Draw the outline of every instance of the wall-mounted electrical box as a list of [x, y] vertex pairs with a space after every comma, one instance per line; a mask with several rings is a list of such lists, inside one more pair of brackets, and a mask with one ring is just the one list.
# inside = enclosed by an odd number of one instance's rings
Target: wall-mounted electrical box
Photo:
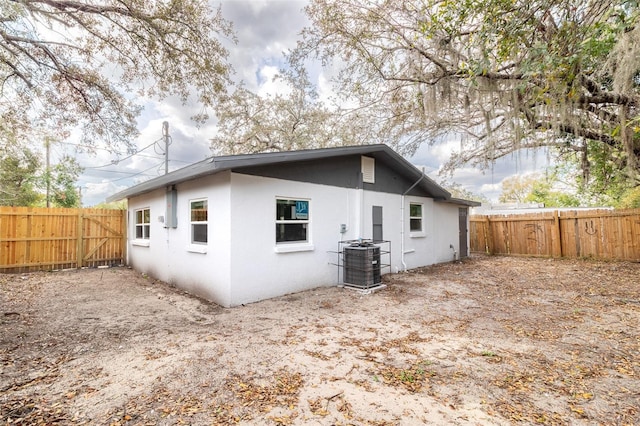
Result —
[[167, 228], [177, 228], [177, 190], [173, 187], [167, 189], [166, 196], [166, 211], [164, 227]]

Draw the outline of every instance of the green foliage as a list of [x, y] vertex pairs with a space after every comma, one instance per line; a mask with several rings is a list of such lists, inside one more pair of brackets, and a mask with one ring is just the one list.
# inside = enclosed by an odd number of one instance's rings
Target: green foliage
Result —
[[[303, 32], [304, 38], [290, 59], [297, 66], [312, 56], [344, 66], [338, 77], [336, 91], [344, 97], [343, 104], [353, 103], [359, 111], [366, 111], [378, 140], [394, 145], [401, 141], [405, 152], [412, 152], [421, 144], [450, 138], [451, 133], [461, 134], [460, 149], [452, 154], [446, 168], [451, 170], [466, 164], [489, 168], [495, 160], [523, 149], [554, 147], [553, 154], [560, 156], [569, 151], [581, 153], [586, 145], [595, 150], [593, 156], [606, 152], [611, 162], [579, 163], [593, 174], [598, 167], [616, 167], [622, 186], [634, 186], [640, 173], [640, 86], [637, 77], [640, 71], [640, 10], [635, 1], [619, 0], [604, 2], [569, 2], [562, 0], [534, 0], [523, 2], [508, 0], [420, 0], [366, 2], [355, 6], [352, 0], [313, 0], [306, 10], [312, 25]], [[571, 203], [575, 200], [557, 199], [558, 203]], [[606, 168], [602, 174], [614, 173]]]
[[75, 159], [69, 156], [64, 156], [59, 162], [52, 167], [49, 173], [45, 173], [45, 179], [49, 179], [50, 187], [51, 205], [58, 207], [64, 207], [68, 208], [75, 207], [81, 207], [80, 195], [76, 185], [77, 179], [82, 170]]
[[2, 185], [0, 189], [0, 205], [21, 206], [47, 206], [46, 198], [47, 188], [49, 189], [49, 204], [53, 207], [80, 207], [80, 200], [76, 184], [77, 179], [82, 170], [73, 157], [65, 156], [56, 164], [48, 169], [42, 165], [41, 154], [22, 144], [16, 142], [4, 146], [0, 145], [0, 181]]
[[101, 209], [127, 210], [127, 200], [125, 199], [123, 200], [108, 203], [104, 202], [92, 206], [92, 208]]
[[579, 197], [573, 194], [556, 190], [553, 190], [553, 183], [546, 180], [542, 181], [539, 181], [534, 184], [529, 195], [525, 199], [526, 202], [542, 203], [546, 207], [577, 207], [581, 205]]
[[640, 208], [640, 186], [635, 187], [626, 191], [621, 195], [620, 200], [616, 206], [616, 207], [621, 208], [630, 208], [635, 209]]
[[538, 203], [542, 204], [546, 207], [577, 207], [581, 205], [581, 199], [568, 188], [560, 189], [560, 182], [556, 173], [551, 173], [546, 175], [535, 174], [521, 175], [516, 175], [504, 180], [502, 184], [503, 190], [500, 196], [500, 202]]
[[522, 203], [526, 202], [533, 189], [534, 186], [538, 180], [542, 179], [541, 175], [533, 174], [527, 175], [515, 175], [505, 179], [502, 183], [502, 192], [498, 200], [503, 203]]
[[635, 179], [630, 178], [628, 169], [625, 162], [626, 155], [608, 146], [591, 141], [583, 146], [582, 150], [577, 152], [573, 150], [564, 151], [560, 154], [562, 160], [556, 170], [565, 176], [565, 180], [575, 182], [575, 191], [581, 199], [583, 205], [596, 206], [608, 206], [615, 207], [619, 206], [623, 196], [634, 187]]
[[20, 150], [6, 150], [0, 151], [0, 182], [2, 183], [0, 187], [0, 205], [9, 206], [34, 206], [44, 197], [37, 191], [39, 180], [37, 175], [41, 168], [41, 163], [39, 157], [32, 151], [28, 149]]

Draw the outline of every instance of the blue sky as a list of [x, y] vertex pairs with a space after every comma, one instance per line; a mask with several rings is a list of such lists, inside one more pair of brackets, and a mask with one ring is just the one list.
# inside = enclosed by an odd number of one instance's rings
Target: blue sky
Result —
[[[103, 202], [106, 197], [128, 187], [164, 173], [164, 162], [162, 134], [162, 122], [168, 121], [171, 140], [169, 151], [169, 169], [174, 170], [212, 155], [209, 149], [209, 140], [215, 133], [216, 124], [213, 116], [205, 125], [198, 127], [189, 118], [200, 111], [200, 106], [195, 104], [182, 105], [179, 99], [167, 98], [160, 102], [152, 99], [144, 100], [144, 110], [137, 123], [141, 134], [135, 142], [141, 153], [130, 157], [125, 153], [115, 156], [104, 150], [98, 150], [93, 154], [74, 154], [85, 169], [78, 183], [82, 190], [83, 206], [90, 206]], [[235, 70], [234, 80], [241, 81], [251, 90], [259, 94], [277, 93], [280, 87], [272, 78], [284, 62], [283, 52], [294, 47], [301, 31], [308, 22], [302, 10], [306, 0], [226, 0], [214, 4], [221, 4], [223, 16], [233, 22], [238, 41], [237, 45], [229, 44], [231, 62]], [[543, 169], [547, 159], [541, 154], [520, 155], [498, 161], [492, 169], [483, 171], [472, 168], [462, 168], [447, 180], [460, 184], [468, 190], [485, 196], [496, 201], [501, 191], [500, 183], [504, 178], [517, 173], [521, 174]], [[429, 176], [439, 181], [438, 170], [458, 143], [454, 140], [443, 142], [433, 147], [422, 146], [410, 161], [424, 169]], [[329, 71], [318, 69], [311, 73], [319, 89], [321, 98], [325, 95]], [[52, 150], [53, 156], [75, 152], [72, 143], [57, 143]]]

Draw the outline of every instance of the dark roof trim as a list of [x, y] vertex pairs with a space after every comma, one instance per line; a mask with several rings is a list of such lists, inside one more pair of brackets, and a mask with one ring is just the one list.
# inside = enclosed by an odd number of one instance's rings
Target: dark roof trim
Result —
[[450, 197], [452, 198], [450, 198], [446, 200], [436, 200], [441, 202], [453, 204], [470, 207], [477, 207], [481, 205], [483, 203], [475, 201], [456, 198]]
[[183, 182], [229, 170], [240, 170], [245, 167], [250, 167], [262, 165], [274, 165], [283, 163], [322, 159], [351, 155], [367, 155], [390, 163], [392, 167], [397, 168], [410, 179], [416, 181], [421, 180], [417, 186], [422, 188], [433, 196], [435, 200], [451, 201], [451, 194], [419, 170], [387, 145], [378, 144], [373, 145], [352, 146], [307, 150], [251, 154], [213, 157], [123, 190], [107, 198], [107, 202], [115, 201], [147, 193], [160, 188], [165, 188]]

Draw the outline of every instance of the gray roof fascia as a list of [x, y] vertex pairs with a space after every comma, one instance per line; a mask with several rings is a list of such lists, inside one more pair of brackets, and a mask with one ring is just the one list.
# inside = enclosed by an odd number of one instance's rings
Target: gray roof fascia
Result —
[[195, 163], [162, 176], [155, 178], [149, 180], [133, 186], [110, 196], [106, 198], [107, 203], [128, 198], [132, 196], [139, 195], [155, 190], [159, 188], [166, 187], [185, 181], [212, 174], [219, 172], [221, 170], [215, 170], [215, 167], [210, 158], [201, 162]]
[[273, 165], [283, 163], [312, 160], [350, 155], [370, 155], [393, 166], [397, 167], [410, 180], [420, 181], [416, 186], [433, 195], [436, 200], [447, 200], [451, 198], [451, 194], [388, 146], [383, 144], [351, 146], [308, 150], [237, 155], [212, 157], [126, 189], [108, 197], [107, 202], [115, 201], [150, 192], [154, 190], [223, 171], [263, 165]]
[[436, 200], [445, 203], [453, 204], [458, 205], [470, 207], [477, 207], [481, 205], [482, 203], [480, 202], [451, 197], [452, 198], [450, 198], [446, 200]]

